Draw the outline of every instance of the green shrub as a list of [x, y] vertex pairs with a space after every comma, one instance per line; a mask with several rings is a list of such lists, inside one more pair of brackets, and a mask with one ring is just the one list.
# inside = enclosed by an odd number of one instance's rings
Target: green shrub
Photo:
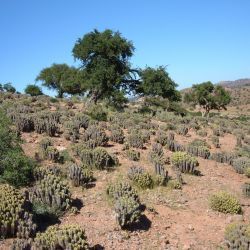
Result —
[[129, 134], [127, 138], [126, 137], [127, 144], [128, 142], [129, 147], [140, 148], [141, 150], [144, 146], [144, 141], [141, 134], [135, 133], [136, 132]]
[[241, 206], [238, 200], [232, 195], [226, 192], [222, 191], [212, 195], [210, 198], [210, 206], [213, 210], [224, 213], [237, 214], [241, 213], [242, 211]]
[[171, 188], [172, 189], [182, 189], [182, 183], [181, 183], [177, 180], [169, 180], [167, 184], [167, 186]]
[[107, 112], [105, 111], [104, 110], [102, 106], [100, 105], [95, 105], [91, 106], [88, 110], [88, 115], [93, 119], [99, 121], [107, 121]]
[[153, 180], [150, 174], [144, 170], [144, 169], [140, 167], [134, 167], [136, 166], [132, 167], [128, 170], [128, 178], [134, 182], [139, 188], [143, 189], [152, 188], [153, 186]]
[[246, 167], [248, 168], [245, 168], [244, 174], [249, 178], [250, 178], [250, 167]]
[[30, 85], [27, 85], [25, 89], [25, 93], [31, 95], [31, 96], [35, 96], [42, 95], [43, 94], [40, 88], [40, 87], [37, 86], [32, 84], [28, 84]]

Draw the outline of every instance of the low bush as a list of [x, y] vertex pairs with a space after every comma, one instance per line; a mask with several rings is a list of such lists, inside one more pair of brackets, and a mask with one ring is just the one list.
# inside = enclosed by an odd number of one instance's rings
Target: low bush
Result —
[[232, 195], [226, 192], [222, 191], [212, 195], [210, 198], [210, 206], [213, 210], [224, 213], [237, 214], [241, 213], [242, 211], [241, 206], [238, 200]]

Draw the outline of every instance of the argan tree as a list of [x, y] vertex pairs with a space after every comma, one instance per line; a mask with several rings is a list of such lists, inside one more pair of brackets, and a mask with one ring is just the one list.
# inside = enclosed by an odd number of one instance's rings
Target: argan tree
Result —
[[41, 88], [39, 86], [32, 84], [30, 84], [26, 86], [25, 90], [24, 90], [26, 94], [28, 94], [32, 96], [36, 96], [41, 95], [43, 94]]
[[108, 29], [102, 32], [95, 29], [94, 31], [86, 34], [81, 38], [77, 40], [72, 52], [75, 59], [79, 60], [81, 64], [80, 72], [81, 70], [82, 81], [86, 90], [92, 101], [96, 102], [101, 99], [115, 100], [119, 99], [125, 101], [124, 94], [127, 92], [132, 90], [137, 82], [136, 77], [136, 70], [131, 69], [129, 61], [132, 56], [134, 51], [134, 47], [131, 41], [129, 41], [123, 37], [119, 32], [114, 32]]
[[176, 90], [177, 85], [169, 76], [168, 72], [167, 72], [165, 67], [161, 66], [155, 69], [150, 67], [146, 67], [143, 71], [142, 69], [139, 74], [141, 79], [139, 80], [141, 81], [137, 88], [136, 92], [144, 96], [149, 96], [153, 97], [158, 96], [163, 98], [167, 98], [170, 101], [180, 101], [181, 97], [179, 91]]
[[54, 64], [50, 67], [46, 68], [42, 70], [36, 79], [38, 82], [38, 80], [42, 81], [42, 85], [50, 89], [56, 90], [58, 93], [58, 98], [62, 98], [64, 93], [73, 94], [78, 94], [82, 92], [81, 83], [80, 85], [78, 75], [78, 71], [76, 68], [68, 66], [67, 64]]
[[192, 86], [192, 88], [190, 92], [185, 93], [184, 98], [184, 102], [193, 104], [194, 105], [199, 105], [204, 110], [202, 113], [203, 116], [208, 116], [209, 112], [214, 109], [217, 110], [222, 110], [222, 109], [226, 110], [226, 106], [230, 103], [231, 99], [229, 92], [225, 90], [226, 89], [221, 86], [217, 85], [217, 86], [213, 85], [210, 81], [199, 84], [196, 84]]

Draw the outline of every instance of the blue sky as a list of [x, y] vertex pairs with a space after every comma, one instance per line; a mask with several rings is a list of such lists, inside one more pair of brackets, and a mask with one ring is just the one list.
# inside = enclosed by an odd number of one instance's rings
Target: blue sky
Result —
[[124, 37], [133, 41], [136, 50], [131, 62], [136, 67], [167, 65], [171, 77], [179, 84], [179, 88], [184, 88], [196, 83], [210, 80], [215, 83], [221, 80], [232, 80], [250, 77], [250, 0], [137, 0], [116, 1], [118, 0], [93, 1], [75, 0], [0, 0], [0, 83], [11, 82], [19, 91], [23, 91], [27, 84], [33, 83], [40, 70], [54, 63], [66, 63], [77, 66], [72, 56], [72, 49], [77, 39], [95, 28], [102, 30], [106, 28], [120, 31]]

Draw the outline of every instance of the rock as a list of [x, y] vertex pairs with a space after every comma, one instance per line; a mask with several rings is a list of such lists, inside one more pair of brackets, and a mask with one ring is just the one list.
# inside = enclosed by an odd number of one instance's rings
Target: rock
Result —
[[188, 229], [191, 231], [194, 231], [194, 227], [192, 225], [188, 225]]
[[226, 222], [227, 224], [235, 222], [242, 222], [243, 220], [243, 215], [233, 215], [229, 216], [227, 219], [226, 217]]

